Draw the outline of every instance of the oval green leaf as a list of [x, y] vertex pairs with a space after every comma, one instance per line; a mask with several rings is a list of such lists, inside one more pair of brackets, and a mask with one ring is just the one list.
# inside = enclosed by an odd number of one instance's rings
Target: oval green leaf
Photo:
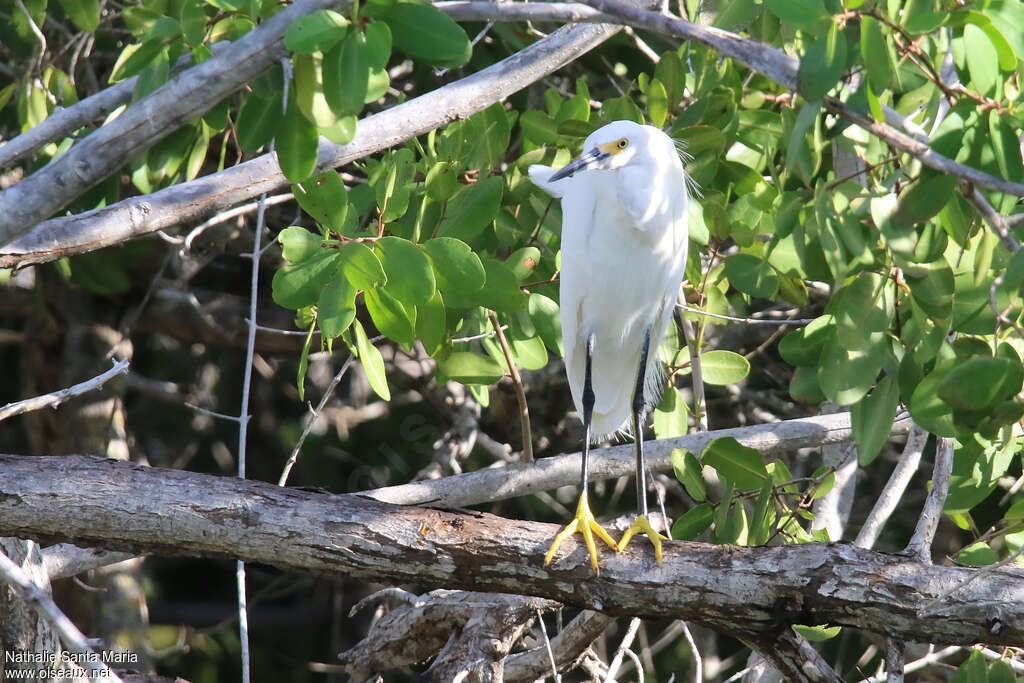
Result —
[[410, 241], [399, 237], [389, 236], [376, 241], [375, 247], [387, 277], [386, 290], [401, 302], [415, 304], [427, 302], [432, 298], [437, 287], [430, 262], [420, 249]]

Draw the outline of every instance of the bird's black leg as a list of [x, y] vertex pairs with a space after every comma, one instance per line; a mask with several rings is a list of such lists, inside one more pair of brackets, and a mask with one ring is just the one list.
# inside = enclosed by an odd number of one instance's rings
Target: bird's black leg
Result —
[[587, 491], [589, 474], [588, 461], [591, 436], [591, 423], [595, 400], [592, 384], [592, 359], [595, 341], [592, 333], [587, 337], [585, 349], [585, 375], [582, 399], [584, 430], [584, 439], [581, 451], [581, 489], [575, 517], [555, 538], [545, 557], [544, 563], [548, 566], [560, 544], [569, 536], [577, 532], [583, 535], [593, 569], [598, 572], [598, 555], [594, 537], [597, 537], [614, 549], [618, 548], [610, 535], [598, 523], [590, 510]]
[[636, 453], [636, 478], [638, 515], [617, 544], [617, 550], [622, 551], [635, 534], [641, 533], [647, 536], [655, 547], [655, 557], [658, 562], [662, 562], [662, 548], [661, 541], [667, 539], [652, 527], [647, 517], [646, 482], [643, 449], [643, 426], [645, 407], [645, 395], [646, 369], [649, 352], [651, 332], [649, 327], [644, 333], [637, 376], [632, 399], [632, 426], [634, 434]]
[[582, 460], [580, 489], [584, 494], [587, 490], [589, 474], [588, 465], [589, 452], [591, 437], [591, 426], [593, 410], [595, 403], [595, 396], [592, 386], [592, 359], [594, 344], [594, 335], [590, 334], [587, 338], [585, 346], [585, 371], [582, 397], [584, 436], [581, 454]]
[[648, 359], [651, 333], [650, 328], [647, 328], [644, 333], [636, 382], [632, 398], [632, 427], [634, 435], [636, 458], [636, 481], [638, 514], [646, 517], [648, 513], [646, 494], [643, 446], [643, 430], [646, 404], [645, 397], [646, 368]]

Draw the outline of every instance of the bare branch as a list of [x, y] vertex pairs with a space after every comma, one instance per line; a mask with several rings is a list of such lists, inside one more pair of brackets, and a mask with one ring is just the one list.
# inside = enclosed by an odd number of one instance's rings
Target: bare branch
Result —
[[962, 183], [960, 189], [967, 201], [972, 204], [995, 235], [997, 235], [1004, 246], [1012, 255], [1022, 247], [1013, 235], [1008, 220], [999, 214], [983, 195], [972, 185], [968, 183]]
[[154, 144], [186, 122], [203, 114], [227, 96], [263, 72], [286, 53], [282, 40], [286, 29], [296, 18], [335, 4], [344, 13], [353, 0], [297, 0], [221, 53], [169, 79], [167, 83], [131, 106], [117, 118], [85, 138], [68, 151], [31, 176], [0, 193], [0, 244], [5, 244], [29, 231], [38, 223], [118, 169], [132, 155]]
[[522, 461], [526, 463], [532, 463], [534, 459], [530, 418], [523, 382], [508, 342], [496, 315], [493, 311], [488, 311], [488, 317], [496, 334], [507, 364], [514, 387], [520, 414], [520, 421], [522, 441]]
[[[511, 464], [505, 467], [480, 470], [436, 480], [422, 481], [361, 492], [380, 501], [401, 504], [426, 504], [455, 508], [530, 494], [576, 483], [579, 477], [580, 457], [579, 453], [539, 459], [533, 464]], [[648, 468], [652, 473], [672, 471], [670, 456], [673, 449], [683, 449], [700, 454], [713, 439], [729, 436], [767, 456], [800, 448], [847, 442], [853, 439], [848, 412], [797, 419], [768, 424], [695, 433], [671, 439], [657, 440], [645, 443], [645, 455]], [[631, 475], [636, 464], [632, 445], [622, 445], [591, 451], [591, 482]], [[901, 418], [894, 423], [893, 434], [906, 433], [911, 423], [909, 418]]]
[[[557, 669], [561, 671], [568, 670], [584, 651], [615, 621], [613, 617], [593, 611], [583, 611], [550, 640], [551, 649]], [[524, 680], [533, 681], [546, 675], [551, 669], [550, 659], [546, 647], [539, 647], [527, 652], [511, 655], [506, 662], [505, 667], [506, 680], [513, 681]]]
[[130, 364], [128, 360], [121, 360], [114, 363], [112, 368], [101, 374], [89, 380], [57, 391], [8, 404], [0, 408], [0, 421], [17, 415], [47, 407], [55, 408], [69, 399], [96, 389], [102, 386], [116, 375], [126, 373]]
[[977, 570], [924, 564], [909, 556], [878, 553], [846, 544], [807, 544], [777, 547], [731, 547], [689, 542], [665, 542], [665, 560], [659, 567], [648, 550], [638, 547], [604, 559], [600, 576], [593, 575], [583, 544], [573, 540], [574, 550], [553, 570], [543, 568], [543, 552], [558, 526], [509, 520], [486, 514], [387, 505], [358, 494], [331, 495], [224, 477], [146, 467], [106, 459], [77, 456], [43, 457], [0, 456], [0, 534], [27, 536], [48, 535], [115, 550], [229, 557], [318, 575], [360, 577], [422, 585], [532, 595], [614, 615], [686, 619], [760, 645], [762, 654], [791, 623], [845, 625], [912, 641], [927, 633], [937, 642], [1020, 646], [1024, 641], [1024, 583], [1019, 572], [1002, 569], [964, 586], [930, 614], [918, 615], [917, 608]]
[[931, 563], [931, 545], [935, 535], [948, 492], [953, 460], [954, 442], [952, 438], [940, 437], [937, 441], [931, 486], [913, 535], [904, 552], [924, 563]]
[[904, 492], [910, 481], [917, 472], [922, 454], [928, 438], [928, 433], [914, 423], [907, 436], [907, 440], [898, 462], [854, 541], [856, 545], [866, 548], [872, 548], [877, 540], [884, 526], [902, 499]]
[[[139, 76], [133, 76], [64, 108], [57, 109], [37, 125], [0, 146], [0, 168], [5, 168], [34, 153], [49, 143], [70, 135], [75, 131], [109, 114], [118, 107], [130, 101]], [[175, 74], [191, 62], [191, 54], [180, 57], [170, 73]], [[231, 43], [224, 42], [210, 45], [212, 54], [218, 54]]]
[[[0, 267], [41, 263], [111, 245], [177, 225], [189, 223], [288, 185], [273, 154], [266, 154], [228, 169], [140, 197], [129, 198], [106, 207], [71, 216], [51, 219], [37, 225], [28, 235], [0, 248]], [[620, 27], [597, 24], [566, 27], [491, 66], [465, 78], [361, 120], [354, 139], [342, 147], [321, 138], [318, 169], [322, 170], [341, 166], [390, 147], [488, 107], [576, 59], [614, 34]], [[5, 192], [25, 185], [26, 179]], [[0, 208], [7, 201], [0, 193]]]
[[70, 544], [59, 544], [45, 548], [42, 552], [45, 570], [51, 580], [66, 578], [133, 558], [134, 555], [126, 553], [100, 550], [93, 548], [83, 548]]
[[26, 573], [5, 554], [0, 553], [0, 580], [9, 585], [20, 598], [32, 606], [48, 621], [53, 625], [66, 648], [81, 656], [79, 662], [82, 668], [99, 672], [101, 677], [120, 683], [121, 679], [103, 663], [99, 655], [89, 646], [86, 638], [54, 602], [49, 593], [36, 584]]

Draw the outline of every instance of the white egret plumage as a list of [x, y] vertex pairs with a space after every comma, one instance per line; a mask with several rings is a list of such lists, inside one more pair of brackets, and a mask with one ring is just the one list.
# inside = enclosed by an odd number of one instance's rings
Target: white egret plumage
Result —
[[[653, 543], [660, 563], [662, 538], [648, 522], [643, 454], [643, 422], [647, 411], [658, 399], [664, 372], [655, 352], [669, 322], [684, 275], [688, 244], [687, 209], [689, 200], [687, 179], [673, 140], [659, 129], [629, 121], [615, 121], [593, 132], [584, 142], [583, 155], [559, 170], [536, 164], [528, 169], [532, 181], [561, 202], [563, 215], [561, 245], [560, 300], [565, 362], [573, 399], [584, 425], [580, 497], [575, 519], [557, 535], [544, 561], [549, 563], [561, 542], [574, 532], [582, 532], [595, 572], [599, 566], [594, 534], [620, 552], [636, 532], [646, 534]], [[637, 517], [617, 545], [594, 518], [587, 499], [589, 445], [629, 424], [636, 443]]]

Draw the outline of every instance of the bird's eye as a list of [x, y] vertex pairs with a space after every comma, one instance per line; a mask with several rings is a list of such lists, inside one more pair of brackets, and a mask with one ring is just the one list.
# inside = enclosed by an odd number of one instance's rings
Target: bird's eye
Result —
[[619, 150], [623, 150], [628, 146], [629, 142], [627, 138], [622, 138], [616, 142], [616, 145]]

